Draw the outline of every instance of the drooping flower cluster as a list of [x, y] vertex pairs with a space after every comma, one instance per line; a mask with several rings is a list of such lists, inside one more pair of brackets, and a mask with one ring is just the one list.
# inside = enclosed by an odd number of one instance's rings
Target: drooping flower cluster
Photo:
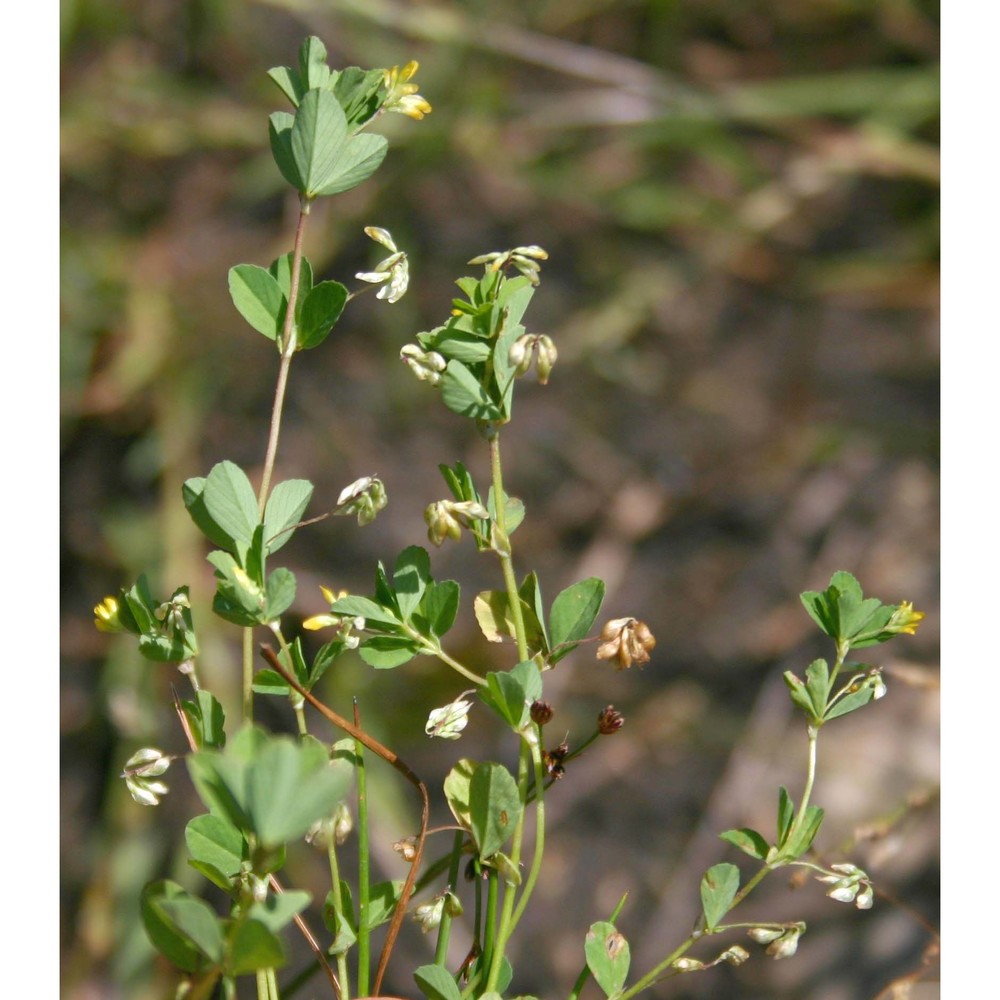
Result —
[[335, 512], [339, 515], [357, 515], [359, 525], [364, 526], [372, 522], [380, 511], [387, 505], [388, 499], [384, 484], [377, 476], [366, 476], [358, 479], [343, 489], [339, 495]]
[[641, 667], [650, 660], [650, 651], [656, 646], [656, 641], [647, 624], [630, 616], [611, 620], [604, 625], [600, 637], [602, 641], [596, 654], [598, 659], [616, 660], [616, 669], [627, 669], [635, 664]]
[[160, 798], [168, 793], [169, 789], [165, 783], [156, 779], [165, 773], [174, 758], [155, 748], [142, 748], [129, 758], [121, 775], [131, 796], [137, 803], [148, 806], [156, 806], [159, 802]]
[[356, 273], [355, 277], [359, 280], [374, 284], [383, 284], [376, 297], [387, 301], [391, 304], [397, 302], [407, 290], [409, 281], [408, 259], [405, 252], [399, 251], [389, 231], [380, 227], [370, 226], [363, 230], [371, 239], [390, 250], [390, 255], [378, 263], [373, 271]]

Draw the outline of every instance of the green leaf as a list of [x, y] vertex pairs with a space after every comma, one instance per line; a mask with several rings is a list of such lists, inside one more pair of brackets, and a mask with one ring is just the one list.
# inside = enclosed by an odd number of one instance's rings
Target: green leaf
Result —
[[809, 850], [818, 832], [824, 817], [824, 809], [810, 804], [806, 809], [802, 824], [796, 833], [788, 839], [781, 852], [782, 856], [792, 859], [796, 859]]
[[331, 613], [351, 617], [363, 617], [366, 622], [366, 627], [384, 630], [398, 630], [401, 624], [393, 609], [388, 608], [368, 598], [351, 595], [338, 599], [331, 607]]
[[290, 147], [298, 176], [303, 180], [300, 190], [307, 198], [314, 198], [328, 179], [333, 176], [337, 166], [337, 159], [347, 140], [347, 123], [342, 109], [332, 94], [325, 90], [309, 89], [301, 98], [291, 131]]
[[348, 291], [345, 286], [336, 281], [328, 280], [319, 283], [306, 295], [302, 304], [297, 341], [297, 348], [301, 350], [314, 348], [324, 341], [340, 317], [348, 297]]
[[287, 889], [281, 893], [269, 893], [263, 902], [255, 902], [249, 912], [250, 918], [258, 921], [275, 934], [281, 930], [309, 905], [312, 897], [308, 891]]
[[462, 758], [454, 765], [444, 781], [444, 791], [448, 805], [460, 826], [471, 831], [470, 790], [471, 780], [479, 765], [476, 761], [466, 758]]
[[300, 521], [313, 493], [313, 484], [300, 478], [279, 482], [272, 490], [265, 507], [263, 536], [265, 549], [269, 554], [277, 551], [291, 538], [294, 532], [293, 528]]
[[222, 815], [245, 834], [255, 834], [264, 847], [276, 847], [305, 833], [313, 822], [327, 815], [346, 793], [353, 769], [342, 761], [330, 762], [326, 748], [312, 737], [297, 742], [288, 737], [267, 734], [255, 727], [244, 727], [230, 742], [225, 752], [204, 751], [188, 756], [187, 764], [196, 788], [202, 800], [213, 813]]
[[391, 669], [405, 664], [420, 652], [420, 648], [415, 641], [405, 636], [383, 635], [377, 635], [364, 640], [358, 651], [363, 660], [376, 669]]
[[777, 817], [777, 838], [776, 843], [779, 848], [783, 848], [794, 818], [794, 803], [784, 786], [780, 786]]
[[[508, 535], [512, 535], [516, 529], [521, 523], [525, 515], [525, 508], [523, 503], [520, 499], [505, 495], [505, 510], [506, 526]], [[489, 491], [486, 505], [492, 519], [496, 520], [497, 509], [492, 485]]]
[[309, 36], [300, 47], [299, 58], [300, 77], [306, 90], [327, 87], [331, 76], [331, 71], [327, 63], [327, 50], [323, 42], [317, 36]]
[[226, 620], [239, 625], [250, 626], [260, 623], [264, 599], [264, 595], [260, 588], [241, 570], [233, 556], [229, 552], [215, 551], [208, 554], [207, 559], [216, 569], [216, 575], [218, 579], [217, 590], [213, 603], [213, 611]]
[[252, 541], [258, 522], [257, 500], [251, 483], [241, 468], [231, 461], [222, 461], [212, 468], [205, 482], [203, 497], [208, 514], [219, 528], [236, 541], [249, 545]]
[[490, 358], [492, 351], [491, 344], [480, 335], [455, 328], [455, 324], [451, 322], [432, 331], [418, 334], [417, 339], [424, 351], [436, 351], [449, 360], [454, 359], [468, 366], [483, 363]]
[[286, 681], [274, 669], [264, 668], [255, 673], [252, 688], [255, 693], [264, 695], [277, 696], [288, 696], [292, 689]]
[[[276, 280], [285, 298], [290, 300], [291, 276], [294, 260], [294, 252], [289, 252], [273, 260], [268, 270]], [[304, 300], [313, 287], [313, 270], [307, 256], [303, 255], [300, 258], [296, 313], [300, 315]]]
[[485, 859], [500, 849], [513, 833], [522, 809], [516, 781], [502, 764], [487, 762], [479, 765], [472, 776], [469, 789], [471, 830], [481, 857]]
[[249, 919], [233, 923], [230, 943], [230, 959], [228, 965], [228, 970], [231, 976], [245, 975], [263, 969], [278, 968], [284, 965], [286, 960], [281, 940], [259, 920]]
[[230, 269], [228, 282], [230, 294], [234, 305], [250, 326], [272, 340], [277, 340], [282, 331], [287, 303], [276, 280], [266, 269], [253, 264], [240, 264]]
[[736, 866], [728, 863], [716, 864], [706, 872], [701, 882], [700, 892], [707, 929], [712, 930], [716, 927], [730, 909], [739, 887], [739, 871]]
[[262, 747], [247, 771], [246, 788], [246, 806], [254, 829], [263, 845], [276, 846], [304, 835], [312, 824], [330, 813], [347, 792], [351, 776], [351, 768], [330, 762], [325, 748], [315, 740], [304, 740], [298, 743], [286, 737], [272, 737]]
[[805, 685], [800, 678], [790, 671], [785, 671], [783, 677], [790, 694], [793, 703], [800, 708], [811, 722], [815, 723], [817, 719], [812, 698]]
[[367, 917], [365, 924], [368, 930], [372, 930], [390, 920], [401, 896], [404, 880], [394, 880], [381, 882], [371, 886], [369, 893], [369, 905]]
[[238, 829], [221, 816], [209, 814], [194, 817], [185, 827], [185, 839], [191, 858], [189, 862], [200, 871], [216, 885], [227, 891], [232, 887], [232, 877], [239, 873], [241, 865], [247, 854], [246, 840]]
[[585, 940], [585, 954], [587, 966], [598, 985], [609, 999], [619, 993], [625, 984], [630, 964], [630, 949], [627, 941], [610, 922], [602, 921], [591, 925]]
[[856, 691], [847, 694], [833, 703], [823, 718], [825, 722], [854, 711], [871, 702], [875, 693], [874, 688], [866, 685], [861, 687]]
[[273, 157], [283, 177], [297, 190], [302, 191], [304, 186], [304, 181], [300, 174], [292, 151], [291, 138], [295, 120], [295, 116], [286, 112], [275, 112], [269, 116], [269, 137]]
[[334, 937], [328, 953], [335, 955], [343, 954], [355, 944], [357, 939], [356, 925], [350, 887], [346, 881], [340, 879], [340, 914], [336, 905], [338, 901], [334, 894], [336, 890], [332, 889], [328, 892], [323, 907], [323, 919], [326, 927]]
[[400, 613], [405, 622], [409, 622], [414, 611], [419, 607], [426, 588], [432, 581], [430, 567], [430, 559], [426, 550], [419, 546], [409, 546], [398, 556], [394, 570], [393, 587]]
[[299, 75], [288, 67], [274, 67], [269, 70], [267, 74], [291, 102], [293, 106], [297, 106], [301, 96], [304, 92]]
[[554, 600], [550, 611], [549, 622], [549, 632], [553, 648], [582, 639], [586, 637], [602, 605], [605, 592], [605, 583], [598, 578], [592, 577], [564, 589]]
[[178, 884], [165, 880], [147, 884], [140, 897], [140, 909], [147, 934], [156, 948], [182, 970], [189, 972], [200, 972], [211, 966], [220, 965], [223, 955], [223, 938], [218, 918], [212, 909], [202, 900], [189, 894]]
[[195, 524], [209, 540], [219, 547], [228, 551], [235, 551], [236, 545], [232, 537], [220, 528], [208, 512], [204, 502], [204, 489], [206, 481], [204, 477], [190, 478], [182, 485], [182, 497], [186, 508]]
[[413, 975], [416, 982], [421, 991], [428, 1000], [461, 1000], [461, 993], [453, 978], [442, 965], [426, 965], [416, 969]]
[[431, 584], [427, 589], [421, 603], [421, 612], [426, 620], [432, 636], [440, 639], [451, 629], [456, 618], [460, 600], [460, 585], [455, 581], [449, 580]]
[[519, 663], [508, 672], [491, 672], [487, 674], [487, 689], [480, 689], [479, 695], [516, 731], [520, 731], [527, 721], [531, 703], [539, 698], [542, 692], [542, 683], [540, 671], [534, 661], [528, 660]]
[[770, 849], [769, 844], [761, 834], [750, 828], [729, 829], [720, 834], [720, 838], [738, 848], [747, 854], [760, 860], [766, 859]]
[[448, 363], [440, 384], [442, 399], [446, 406], [457, 414], [481, 421], [496, 421], [502, 418], [503, 412], [489, 396], [469, 369], [459, 361], [453, 359]]
[[188, 720], [197, 749], [220, 749], [224, 747], [226, 738], [224, 729], [225, 715], [222, 706], [216, 698], [207, 690], [201, 689], [196, 693], [194, 701], [185, 700], [182, 705], [185, 716]]
[[825, 711], [830, 687], [828, 666], [825, 660], [816, 658], [806, 669], [806, 687], [812, 707], [813, 717], [818, 720], [822, 719]]
[[533, 645], [546, 653], [551, 649], [545, 619], [544, 608], [539, 580], [536, 573], [532, 571], [526, 576], [519, 589], [519, 593], [530, 614], [524, 615], [526, 628], [529, 632], [528, 639], [529, 645]]
[[267, 621], [276, 621], [293, 603], [296, 591], [296, 580], [294, 574], [286, 568], [278, 568], [268, 575], [266, 590], [266, 600], [263, 614]]
[[481, 630], [486, 639], [491, 642], [502, 642], [505, 636], [513, 636], [515, 632], [513, 624], [509, 614], [509, 605], [506, 593], [501, 591], [484, 591], [477, 595], [474, 601], [474, 613]]
[[372, 134], [350, 135], [345, 115], [337, 99], [328, 90], [310, 89], [302, 96], [291, 131], [289, 146], [296, 173], [302, 182], [299, 190], [308, 198], [339, 193], [355, 186], [370, 176], [383, 160], [387, 149], [387, 142], [384, 137]]
[[356, 131], [358, 126], [367, 122], [376, 114], [381, 104], [381, 92], [384, 85], [384, 71], [380, 69], [364, 70], [358, 67], [346, 67], [339, 72], [333, 75], [329, 86], [343, 109], [349, 125]]

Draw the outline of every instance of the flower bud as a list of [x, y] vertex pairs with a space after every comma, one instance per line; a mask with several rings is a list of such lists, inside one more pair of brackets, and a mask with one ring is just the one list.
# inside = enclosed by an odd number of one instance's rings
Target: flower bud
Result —
[[672, 968], [679, 972], [684, 973], [698, 971], [705, 969], [705, 964], [697, 959], [683, 957], [675, 960], [671, 963]]
[[737, 966], [741, 965], [748, 960], [750, 956], [748, 951], [740, 945], [733, 945], [721, 954], [718, 960], [723, 961], [733, 966]]
[[552, 370], [559, 355], [552, 339], [549, 335], [541, 335], [538, 340], [538, 350], [536, 366], [539, 383], [543, 385], [547, 384]]
[[435, 386], [439, 384], [441, 379], [441, 373], [445, 370], [447, 363], [442, 355], [433, 351], [425, 352], [417, 344], [410, 344], [403, 347], [400, 352], [400, 357], [410, 368], [419, 380], [426, 381]]
[[784, 933], [784, 929], [778, 929], [759, 927], [753, 927], [748, 930], [748, 935], [755, 943], [762, 944], [768, 944], [780, 938]]
[[530, 715], [533, 722], [540, 726], [543, 726], [550, 722], [554, 714], [552, 707], [549, 703], [539, 700], [535, 700], [530, 707]]
[[359, 525], [364, 526], [372, 522], [380, 511], [386, 507], [388, 500], [384, 484], [377, 476], [363, 476], [341, 490], [334, 513], [338, 515], [357, 515]]
[[93, 612], [95, 616], [94, 624], [98, 630], [107, 633], [115, 633], [125, 631], [119, 617], [119, 608], [117, 599], [111, 596], [106, 596], [101, 603], [94, 607]]
[[468, 714], [472, 706], [472, 702], [465, 700], [466, 695], [473, 694], [472, 690], [463, 693], [455, 701], [430, 712], [425, 728], [426, 735], [452, 740], [459, 739], [468, 721]]
[[445, 903], [444, 896], [440, 895], [429, 902], [419, 905], [414, 912], [414, 919], [420, 924], [421, 930], [425, 934], [435, 929], [440, 925]]
[[411, 863], [416, 859], [416, 849], [415, 838], [409, 837], [399, 840], [393, 844], [393, 850], [400, 854], [404, 861]]
[[156, 806], [159, 802], [160, 798], [168, 793], [169, 789], [165, 783], [154, 779], [165, 773], [174, 758], [154, 748], [143, 748], [132, 755], [127, 762], [121, 776], [125, 779], [126, 787], [134, 801], [141, 805]]
[[777, 960], [785, 959], [791, 957], [796, 953], [798, 945], [798, 940], [801, 932], [795, 929], [791, 929], [783, 934], [769, 945], [766, 950], [767, 954]]
[[598, 732], [602, 735], [610, 735], [621, 729], [624, 724], [625, 719], [623, 715], [612, 706], [608, 705], [598, 716]]

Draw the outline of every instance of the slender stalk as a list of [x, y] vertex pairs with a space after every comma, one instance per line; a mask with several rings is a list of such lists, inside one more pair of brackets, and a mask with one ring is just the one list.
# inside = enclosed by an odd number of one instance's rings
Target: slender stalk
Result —
[[[500, 553], [501, 564], [507, 592], [508, 602], [515, 630], [519, 660], [523, 661], [529, 659], [525, 628], [516, 578], [511, 553]], [[500, 431], [495, 429], [490, 441], [491, 468], [494, 499], [496, 510], [496, 525], [503, 538], [510, 540], [507, 528], [505, 496], [503, 485], [500, 449]]]
[[539, 742], [535, 742], [530, 746], [534, 771], [534, 784], [536, 799], [536, 820], [534, 852], [532, 862], [511, 920], [506, 932], [508, 940], [523, 915], [538, 879], [541, 870], [545, 844], [545, 816], [543, 764]]
[[[489, 968], [485, 992], [496, 991], [501, 964], [512, 927], [512, 917], [516, 893], [510, 888], [505, 894], [496, 945]], [[527, 740], [522, 739], [520, 748], [518, 778], [519, 798], [522, 804], [526, 803], [530, 770], [530, 752], [527, 747]], [[517, 869], [520, 863], [524, 832], [526, 811], [523, 807], [519, 819], [514, 831], [510, 857], [512, 866]]]
[[298, 296], [305, 225], [310, 210], [308, 202], [303, 199], [296, 229], [293, 249], [289, 295], [280, 346], [281, 361], [276, 385], [267, 447], [258, 499], [259, 514], [262, 519], [270, 490], [270, 486], [278, 445], [286, 388], [291, 361], [296, 349], [294, 330], [295, 310]]
[[[341, 883], [335, 837], [331, 835], [328, 845], [328, 857], [333, 891], [332, 900], [333, 909], [337, 916], [338, 927], [343, 926], [344, 913], [343, 908], [343, 902], [340, 885]], [[336, 956], [338, 973], [341, 986], [341, 1000], [350, 1000], [350, 983], [347, 965], [346, 950], [340, 950]]]
[[[446, 901], [438, 931], [434, 963], [441, 966], [446, 966], [452, 919], [449, 907]], [[451, 892], [457, 884], [461, 859], [461, 850], [464, 839], [464, 830], [458, 829], [455, 834], [450, 864], [447, 891]]]
[[792, 839], [804, 821], [806, 812], [812, 792], [816, 774], [817, 752], [817, 746], [819, 729], [810, 725], [807, 730], [808, 740], [808, 754], [807, 777], [800, 804], [788, 838]]
[[[262, 522], [269, 494], [280, 434], [280, 429], [290, 365], [295, 350], [294, 321], [300, 275], [305, 222], [309, 214], [309, 203], [303, 199], [295, 234], [288, 301], [280, 345], [281, 355], [273, 402], [268, 440], [258, 497], [258, 514]], [[243, 722], [253, 721], [253, 629], [248, 627], [244, 629], [242, 647], [242, 700]]]
[[[358, 815], [358, 948], [357, 985], [359, 997], [367, 997], [370, 979], [370, 931], [368, 927], [370, 903], [370, 868], [367, 781], [363, 745], [355, 738]], [[356, 701], [354, 707], [354, 724], [360, 730], [360, 720]]]
[[[502, 948], [495, 947], [499, 944], [496, 938], [499, 879], [498, 872], [492, 868], [487, 870], [487, 894], [485, 920], [482, 941], [482, 958], [481, 967], [491, 969], [495, 960], [494, 955], [501, 957], [503, 953]], [[508, 891], [505, 895], [505, 900], [513, 894]], [[493, 988], [488, 985], [487, 990]]]

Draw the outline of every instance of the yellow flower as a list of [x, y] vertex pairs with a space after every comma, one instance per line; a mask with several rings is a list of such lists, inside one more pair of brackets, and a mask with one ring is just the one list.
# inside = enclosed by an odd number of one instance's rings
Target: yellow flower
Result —
[[[317, 630], [329, 627], [338, 628], [337, 640], [343, 643], [346, 649], [355, 649], [360, 644], [360, 638], [352, 633], [356, 630], [361, 631], [365, 626], [365, 619], [359, 616], [355, 617], [328, 613], [313, 616], [303, 621], [303, 627], [308, 630]], [[345, 589], [336, 593], [325, 587], [319, 587], [325, 599], [331, 606], [337, 601], [350, 595]]]
[[385, 85], [388, 92], [382, 106], [383, 110], [400, 113], [417, 120], [421, 119], [433, 110], [427, 100], [417, 93], [419, 87], [410, 81], [419, 67], [418, 61], [411, 60], [401, 70], [397, 65], [385, 71]]
[[111, 596], [106, 596], [102, 602], [93, 609], [95, 617], [94, 624], [99, 631], [110, 633], [124, 632], [124, 627], [121, 623], [119, 617], [119, 608], [117, 600]]
[[899, 604], [884, 629], [884, 632], [914, 634], [919, 624], [925, 617], [925, 613], [914, 611], [911, 602], [904, 601]]

